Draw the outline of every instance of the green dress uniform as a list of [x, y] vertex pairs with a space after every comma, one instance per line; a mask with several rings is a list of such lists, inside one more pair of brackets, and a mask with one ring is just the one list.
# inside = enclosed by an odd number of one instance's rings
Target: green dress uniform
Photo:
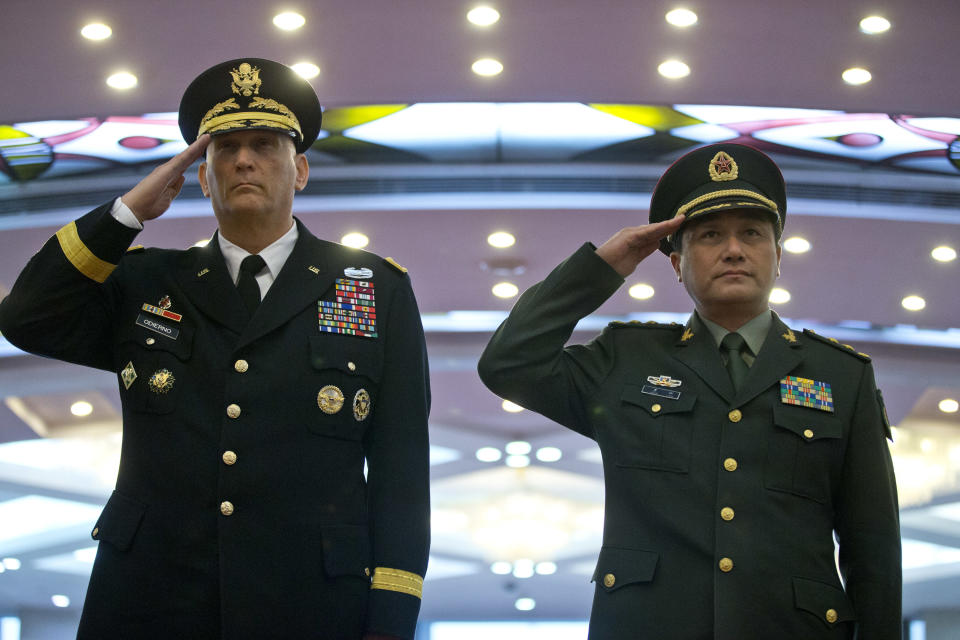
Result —
[[[413, 638], [429, 547], [428, 439], [429, 386], [426, 353], [420, 318], [407, 274], [378, 256], [314, 238], [298, 220], [298, 241], [263, 301], [250, 317], [229, 275], [216, 237], [205, 248], [127, 250], [137, 232], [113, 219], [106, 204], [60, 230], [30, 261], [0, 306], [0, 329], [9, 341], [26, 351], [117, 373], [123, 412], [123, 444], [117, 485], [91, 534], [99, 543], [79, 632], [79, 638], [310, 638], [358, 640], [365, 631]], [[339, 300], [353, 301], [359, 291], [368, 314], [361, 329], [333, 331], [324, 314]]]
[[[590, 640], [661, 639], [665, 640], [834, 639], [892, 640], [900, 638], [901, 566], [896, 488], [885, 436], [890, 435], [868, 357], [809, 332], [795, 333], [776, 317], [742, 386], [735, 392], [714, 338], [694, 313], [688, 326], [614, 322], [588, 344], [565, 346], [579, 320], [596, 310], [624, 281], [588, 243], [522, 296], [480, 357], [480, 377], [493, 392], [597, 441], [602, 452], [606, 492], [603, 542], [593, 579], [596, 583], [590, 626]], [[791, 390], [799, 381], [818, 388], [821, 398], [804, 406]], [[840, 577], [835, 560], [834, 532], [838, 540]]]

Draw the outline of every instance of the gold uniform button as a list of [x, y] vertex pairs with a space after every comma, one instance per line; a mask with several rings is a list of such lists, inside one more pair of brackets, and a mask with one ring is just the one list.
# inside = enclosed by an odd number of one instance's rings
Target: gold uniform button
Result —
[[240, 359], [235, 362], [234, 367], [235, 371], [241, 373], [245, 373], [249, 369], [249, 365], [247, 361], [243, 359]]
[[228, 465], [233, 465], [237, 460], [237, 455], [232, 451], [228, 450], [223, 453], [222, 458], [223, 462]]
[[728, 418], [731, 422], [736, 423], [742, 420], [742, 412], [738, 409], [734, 409], [728, 413]]
[[92, 537], [95, 538], [98, 536], [99, 532], [99, 528], [97, 527], [95, 527], [92, 531]]
[[615, 584], [616, 580], [615, 575], [611, 573], [606, 573], [603, 578], [603, 582], [604, 586], [608, 588], [612, 588]]
[[728, 507], [722, 508], [720, 514], [722, 519], [726, 521], [730, 521], [734, 519], [735, 513], [733, 509]]
[[225, 516], [231, 516], [234, 512], [234, 505], [229, 501], [222, 501], [220, 507], [220, 512]]
[[724, 468], [729, 472], [735, 471], [738, 467], [738, 463], [736, 459], [732, 458], [726, 458], [724, 461]]
[[241, 413], [241, 410], [239, 406], [235, 404], [230, 404], [227, 408], [227, 414], [229, 418], [235, 419], [239, 417]]
[[663, 407], [659, 404], [653, 404], [651, 408], [652, 412], [657, 413], [661, 411]]
[[837, 621], [838, 615], [837, 611], [831, 608], [826, 611], [825, 615], [826, 621], [832, 624]]
[[356, 364], [353, 362], [348, 362], [347, 364], [347, 368], [352, 372], [356, 371]]
[[812, 439], [814, 436], [814, 432], [810, 429], [805, 429], [803, 433], [804, 437], [808, 439]]
[[150, 337], [146, 339], [145, 342], [147, 345], [151, 345], [155, 344], [155, 339], [151, 337]]
[[725, 557], [719, 561], [719, 566], [720, 570], [726, 573], [732, 571], [734, 565], [732, 559]]

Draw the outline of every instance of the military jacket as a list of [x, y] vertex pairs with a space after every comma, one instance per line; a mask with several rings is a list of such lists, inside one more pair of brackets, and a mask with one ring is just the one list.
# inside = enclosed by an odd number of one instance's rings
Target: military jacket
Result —
[[[428, 439], [429, 388], [424, 337], [408, 276], [378, 256], [314, 238], [298, 220], [299, 236], [294, 249], [255, 313], [248, 317], [214, 238], [205, 248], [127, 250], [136, 233], [113, 219], [106, 204], [60, 230], [29, 263], [0, 307], [0, 328], [9, 341], [26, 351], [116, 372], [123, 409], [123, 442], [117, 485], [91, 534], [99, 543], [79, 632], [80, 638], [359, 638], [364, 631], [413, 638], [429, 546]], [[346, 318], [358, 294], [367, 312]]]
[[[623, 279], [586, 245], [524, 294], [487, 346], [478, 366], [482, 379], [496, 393], [597, 441], [602, 452], [606, 493], [603, 543], [593, 578], [596, 583], [590, 626], [590, 639], [734, 640], [775, 638], [779, 640], [851, 639], [888, 640], [900, 638], [901, 568], [897, 498], [882, 406], [868, 357], [810, 333], [794, 332], [776, 318], [740, 390], [735, 392], [713, 337], [699, 321], [686, 325], [614, 323], [588, 344], [565, 346], [578, 320], [592, 312], [622, 284]], [[791, 389], [799, 380], [818, 385], [820, 397], [803, 407]], [[835, 558], [834, 534], [839, 544], [839, 570]]]

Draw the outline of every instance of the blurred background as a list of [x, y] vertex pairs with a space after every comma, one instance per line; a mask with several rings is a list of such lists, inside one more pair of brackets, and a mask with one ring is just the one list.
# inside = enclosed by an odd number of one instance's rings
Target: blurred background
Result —
[[[603, 520], [603, 485], [599, 451], [593, 442], [491, 394], [475, 376], [476, 358], [518, 295], [586, 241], [601, 243], [620, 228], [645, 221], [655, 180], [674, 159], [700, 144], [729, 140], [750, 144], [772, 155], [784, 170], [789, 197], [782, 272], [770, 305], [795, 328], [809, 327], [871, 355], [893, 424], [903, 535], [905, 632], [910, 640], [960, 638], [960, 306], [956, 292], [960, 237], [960, 86], [950, 64], [960, 6], [950, 0], [653, 2], [617, 0], [497, 0], [485, 4], [455, 0], [320, 0], [313, 2], [85, 2], [4, 0], [0, 56], [0, 297], [32, 254], [63, 224], [124, 192], [160, 162], [184, 148], [174, 113], [184, 88], [202, 69], [244, 55], [285, 61], [311, 80], [326, 108], [322, 136], [308, 153], [312, 181], [295, 202], [295, 213], [316, 235], [390, 256], [409, 269], [422, 313], [431, 362], [433, 543], [417, 640], [584, 639]], [[73, 638], [95, 549], [89, 533], [115, 481], [122, 434], [116, 376], [23, 354], [0, 337], [0, 640]], [[579, 325], [572, 340], [585, 342], [611, 320], [685, 322], [692, 306], [664, 257], [653, 255], [603, 307]], [[191, 170], [182, 194], [167, 215], [149, 225], [136, 242], [149, 246], [185, 248], [210, 238], [216, 223]]]

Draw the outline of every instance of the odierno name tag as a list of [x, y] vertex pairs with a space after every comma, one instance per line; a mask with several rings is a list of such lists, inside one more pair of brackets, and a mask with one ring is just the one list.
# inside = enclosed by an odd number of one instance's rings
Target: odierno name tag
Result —
[[166, 337], [175, 340], [179, 337], [180, 330], [178, 328], [168, 326], [149, 317], [141, 313], [136, 320], [136, 324]]

